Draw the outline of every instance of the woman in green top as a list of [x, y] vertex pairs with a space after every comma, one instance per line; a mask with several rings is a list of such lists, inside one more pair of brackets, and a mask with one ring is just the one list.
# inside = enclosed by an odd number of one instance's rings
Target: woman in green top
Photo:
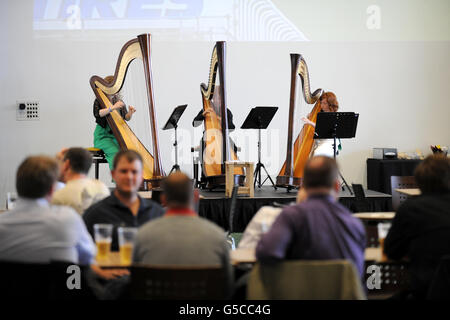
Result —
[[[94, 102], [93, 111], [97, 124], [94, 133], [94, 147], [97, 148], [102, 149], [111, 170], [113, 169], [113, 158], [120, 149], [119, 145], [110, 128], [106, 119], [106, 116], [116, 109], [122, 117], [127, 121], [129, 121], [136, 110], [133, 106], [129, 106], [128, 112], [127, 109], [119, 94], [117, 94], [107, 97], [113, 102], [113, 106], [109, 108], [105, 108], [101, 109], [100, 104], [97, 99]], [[108, 77], [104, 80], [111, 81], [113, 77]]]

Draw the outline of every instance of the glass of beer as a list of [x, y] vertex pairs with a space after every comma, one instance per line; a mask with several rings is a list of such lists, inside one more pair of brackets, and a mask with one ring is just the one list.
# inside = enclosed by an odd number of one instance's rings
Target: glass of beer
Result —
[[378, 226], [378, 234], [379, 242], [382, 253], [382, 260], [385, 261], [387, 260], [387, 257], [384, 252], [384, 241], [386, 237], [391, 226], [391, 223], [378, 223], [377, 228]]
[[125, 227], [119, 227], [118, 230], [119, 247], [120, 253], [120, 258], [121, 264], [127, 265], [131, 265], [132, 261], [132, 255], [134, 246], [134, 242], [136, 237], [137, 232], [137, 228]]
[[104, 260], [108, 259], [110, 253], [112, 237], [113, 225], [109, 224], [94, 224], [94, 234], [95, 240], [97, 247], [97, 260]]

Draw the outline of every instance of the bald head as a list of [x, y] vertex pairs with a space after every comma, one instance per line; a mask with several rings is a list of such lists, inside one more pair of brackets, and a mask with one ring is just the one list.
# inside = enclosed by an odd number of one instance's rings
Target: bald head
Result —
[[338, 178], [338, 169], [336, 161], [332, 158], [327, 157], [323, 156], [317, 156], [309, 159], [305, 166], [304, 171], [304, 175], [303, 186], [307, 189], [313, 189], [324, 188], [333, 189], [336, 181]]
[[162, 186], [165, 198], [166, 204], [169, 207], [189, 207], [191, 204], [193, 196], [193, 184], [190, 178], [185, 174], [181, 172], [174, 172], [167, 177], [162, 183]]

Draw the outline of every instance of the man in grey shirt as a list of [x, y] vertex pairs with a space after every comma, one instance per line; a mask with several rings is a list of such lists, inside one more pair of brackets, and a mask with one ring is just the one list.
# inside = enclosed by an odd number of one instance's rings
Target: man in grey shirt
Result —
[[229, 257], [229, 248], [224, 230], [205, 219], [200, 217], [193, 210], [193, 190], [192, 181], [184, 174], [179, 171], [170, 175], [163, 183], [163, 190], [162, 201], [167, 207], [167, 211], [163, 217], [148, 222], [139, 229], [135, 245], [133, 257], [134, 263], [138, 263], [158, 265], [221, 265], [225, 270], [230, 282], [232, 278], [232, 270]]
[[59, 172], [58, 163], [54, 159], [44, 156], [34, 156], [24, 160], [18, 169], [16, 179], [16, 187], [19, 197], [18, 202], [14, 209], [0, 215], [0, 260], [31, 263], [48, 263], [52, 261], [62, 261], [85, 265], [91, 264], [95, 258], [96, 247], [81, 218], [72, 208], [52, 205], [48, 203], [51, 199]]

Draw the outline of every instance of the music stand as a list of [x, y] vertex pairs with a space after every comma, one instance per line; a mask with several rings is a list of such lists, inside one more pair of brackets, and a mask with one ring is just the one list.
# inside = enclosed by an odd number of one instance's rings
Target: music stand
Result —
[[178, 150], [177, 145], [178, 147], [177, 138], [177, 124], [187, 106], [187, 104], [183, 105], [181, 105], [176, 107], [173, 111], [162, 130], [166, 130], [174, 128], [175, 130], [175, 141], [173, 145], [175, 148], [175, 163], [169, 173], [170, 175], [174, 170], [176, 171], [180, 171], [180, 168], [178, 164]]
[[[333, 157], [336, 158], [336, 139], [354, 138], [356, 133], [357, 124], [359, 116], [359, 114], [352, 112], [318, 112], [317, 119], [315, 129], [314, 139], [334, 139], [333, 148]], [[339, 174], [348, 190], [349, 190], [351, 195], [353, 195], [353, 193], [340, 171]]]
[[[273, 117], [278, 109], [278, 107], [266, 107], [261, 106], [252, 108], [241, 127], [241, 129], [258, 129], [258, 162], [255, 169], [254, 176], [255, 176], [254, 185], [255, 187], [257, 180], [259, 189], [264, 184], [267, 179], [269, 179], [276, 191], [277, 187], [268, 173], [264, 165], [261, 161], [261, 129], [267, 129], [268, 126], [273, 118]], [[261, 184], [261, 167], [266, 172], [267, 176], [265, 180]]]

